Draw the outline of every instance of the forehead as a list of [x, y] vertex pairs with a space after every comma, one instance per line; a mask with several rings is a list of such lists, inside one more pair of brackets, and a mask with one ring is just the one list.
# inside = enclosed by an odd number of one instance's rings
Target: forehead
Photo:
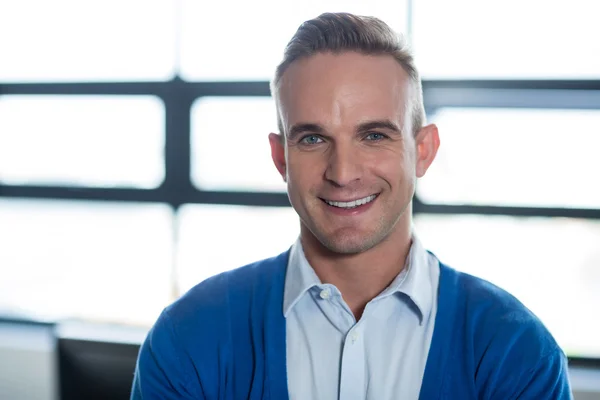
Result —
[[318, 123], [331, 128], [356, 125], [367, 120], [380, 119], [396, 120], [401, 125], [409, 90], [409, 77], [394, 57], [386, 55], [371, 56], [350, 52], [338, 54], [327, 53], [315, 55], [295, 62], [285, 71], [281, 80], [279, 91], [279, 103], [282, 120], [286, 129], [297, 123]]

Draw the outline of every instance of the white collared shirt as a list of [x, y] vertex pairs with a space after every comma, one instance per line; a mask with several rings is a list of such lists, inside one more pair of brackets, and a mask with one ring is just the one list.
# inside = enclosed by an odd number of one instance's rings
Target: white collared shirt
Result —
[[366, 305], [361, 319], [357, 321], [336, 287], [330, 284], [322, 284], [305, 257], [300, 240], [292, 246], [286, 275], [284, 293], [284, 314], [286, 318], [287, 362], [288, 388], [291, 400], [357, 400], [418, 399], [435, 323], [439, 277], [439, 263], [436, 257], [426, 251], [415, 236], [403, 270], [385, 290]]

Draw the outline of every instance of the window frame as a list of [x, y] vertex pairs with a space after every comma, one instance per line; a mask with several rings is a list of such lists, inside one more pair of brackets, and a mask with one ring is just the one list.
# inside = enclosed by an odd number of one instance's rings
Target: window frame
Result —
[[[219, 191], [203, 190], [194, 186], [191, 179], [191, 111], [193, 103], [199, 98], [207, 96], [270, 96], [269, 81], [207, 82], [189, 82], [176, 77], [171, 80], [162, 82], [34, 83], [0, 83], [0, 95], [147, 95], [159, 97], [165, 106], [165, 178], [163, 183], [155, 189], [106, 188], [54, 186], [13, 185], [0, 183], [0, 197], [30, 199], [55, 199], [161, 203], [170, 205], [175, 215], [182, 205], [197, 204], [239, 205], [273, 207], [290, 207], [287, 193], [236, 191]], [[447, 107], [600, 109], [600, 80], [423, 80], [424, 99], [428, 115], [434, 115], [437, 109]], [[556, 217], [600, 219], [600, 209], [515, 207], [504, 206], [453, 205], [424, 203], [415, 195], [413, 213], [452, 215], [470, 214], [490, 215]], [[600, 367], [600, 358], [569, 357], [571, 365]], [[502, 96], [489, 95], [500, 91], [506, 95]], [[563, 92], [564, 96], [543, 96]], [[592, 96], [581, 95], [589, 92], [596, 94]]]

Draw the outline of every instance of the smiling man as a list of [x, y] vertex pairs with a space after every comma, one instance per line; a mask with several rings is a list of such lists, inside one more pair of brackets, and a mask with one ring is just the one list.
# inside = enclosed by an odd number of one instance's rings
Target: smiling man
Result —
[[269, 134], [273, 163], [287, 184], [289, 198], [300, 219], [300, 236], [290, 250], [278, 256], [227, 272], [200, 283], [163, 312], [141, 347], [131, 399], [459, 399], [571, 399], [565, 355], [539, 320], [511, 295], [489, 283], [449, 268], [424, 249], [412, 228], [412, 201], [416, 180], [424, 175], [433, 161], [440, 143], [436, 125], [426, 125], [420, 79], [411, 55], [395, 34], [379, 19], [340, 14], [324, 14], [301, 25], [287, 47], [271, 86], [277, 106], [280, 132]]

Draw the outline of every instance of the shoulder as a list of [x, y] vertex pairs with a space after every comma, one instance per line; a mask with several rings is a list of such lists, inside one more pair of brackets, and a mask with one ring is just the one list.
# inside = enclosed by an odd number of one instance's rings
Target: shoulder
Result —
[[[260, 320], [273, 306], [272, 298], [282, 291], [287, 261], [287, 252], [275, 257], [257, 262], [220, 274], [201, 282], [172, 304], [165, 308], [149, 332], [140, 350], [134, 387], [139, 399], [144, 393], [157, 394], [164, 398], [177, 394], [177, 398], [215, 398], [219, 390], [219, 384], [227, 381], [227, 366], [233, 365], [234, 352], [247, 351], [252, 348], [249, 320]], [[251, 376], [251, 363], [247, 362], [242, 365], [235, 364], [241, 378]]]
[[457, 299], [456, 311], [465, 322], [475, 337], [476, 342], [480, 339], [483, 345], [487, 340], [497, 340], [509, 342], [516, 345], [522, 343], [535, 344], [538, 352], [544, 355], [554, 351], [559, 347], [557, 343], [547, 328], [537, 316], [512, 294], [488, 281], [471, 275], [453, 270], [446, 266], [442, 266], [442, 275], [450, 275], [452, 279], [446, 279], [446, 282], [454, 282], [449, 291], [454, 291]]
[[209, 319], [215, 322], [221, 320], [234, 309], [241, 307], [248, 307], [253, 301], [261, 297], [265, 298], [270, 290], [279, 286], [283, 287], [289, 250], [274, 257], [258, 261], [211, 277], [193, 287], [179, 299], [165, 309], [173, 324], [180, 326], [186, 326], [205, 322]]
[[[462, 337], [457, 338], [460, 343], [462, 339], [463, 348], [469, 356], [476, 384], [481, 394], [486, 394], [488, 398], [498, 398], [500, 393], [509, 397], [519, 393], [534, 392], [545, 398], [554, 398], [553, 390], [564, 391], [568, 386], [566, 356], [548, 329], [536, 315], [514, 296], [503, 289], [483, 279], [441, 265], [440, 291], [446, 290], [445, 297], [454, 299], [455, 303], [454, 315], [456, 324], [461, 324]], [[522, 398], [530, 398], [526, 395]]]

